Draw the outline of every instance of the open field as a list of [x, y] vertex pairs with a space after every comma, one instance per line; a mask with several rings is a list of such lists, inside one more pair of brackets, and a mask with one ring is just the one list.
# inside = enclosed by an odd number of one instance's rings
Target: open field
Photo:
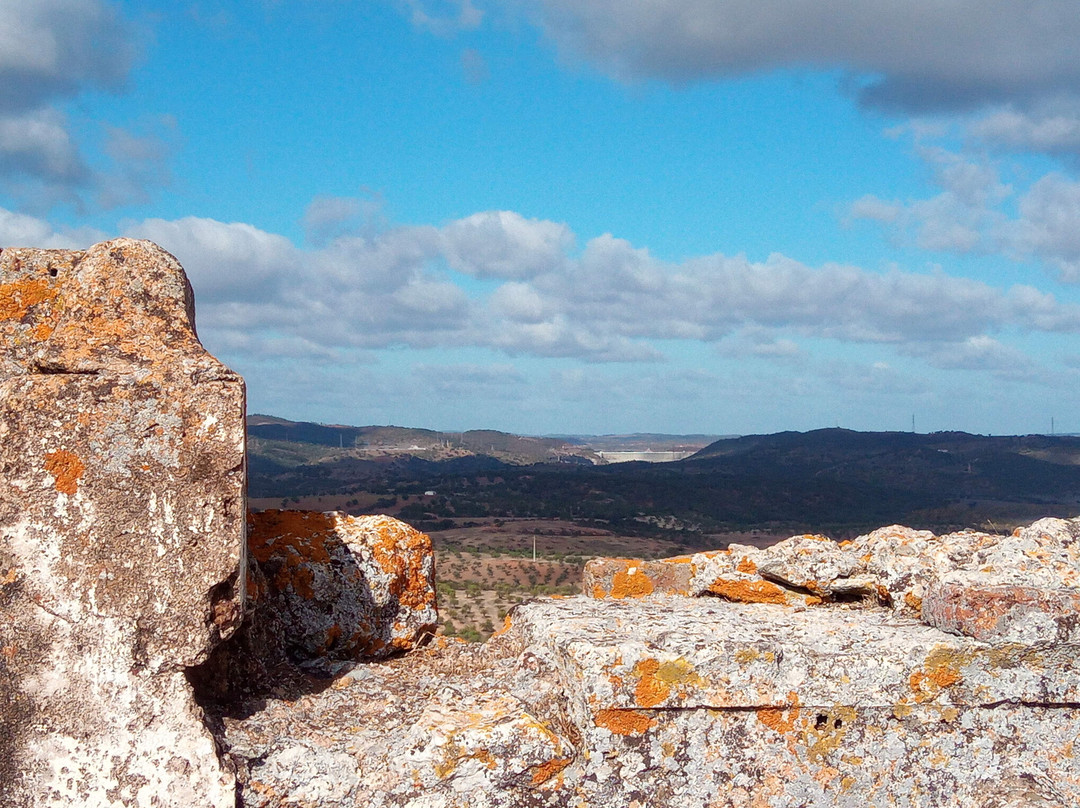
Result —
[[[620, 556], [660, 558], [694, 551], [676, 542], [635, 536], [621, 536], [601, 528], [585, 527], [563, 520], [519, 519], [488, 519], [479, 524], [439, 531], [431, 534], [436, 553], [441, 631], [475, 641], [485, 639], [501, 625], [507, 611], [519, 602], [538, 595], [570, 595], [580, 591], [582, 568], [588, 559], [599, 556]], [[767, 546], [787, 536], [752, 531], [712, 536], [714, 547], [721, 548], [731, 542]], [[533, 559], [534, 541], [537, 555]]]

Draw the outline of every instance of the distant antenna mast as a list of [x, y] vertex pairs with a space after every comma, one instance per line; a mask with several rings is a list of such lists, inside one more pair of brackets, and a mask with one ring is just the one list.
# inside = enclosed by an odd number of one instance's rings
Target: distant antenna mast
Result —
[[912, 433], [915, 433], [915, 414], [912, 414]]

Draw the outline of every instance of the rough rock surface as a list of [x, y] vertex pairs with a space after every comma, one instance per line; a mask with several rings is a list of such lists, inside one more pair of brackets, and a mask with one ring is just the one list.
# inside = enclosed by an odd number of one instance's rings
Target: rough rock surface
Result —
[[5, 248], [0, 254], [0, 722], [0, 801], [5, 805], [234, 805], [234, 777], [220, 762], [185, 677], [186, 668], [204, 661], [216, 642], [233, 631], [242, 614], [244, 531], [244, 387], [241, 379], [208, 354], [196, 339], [191, 289], [176, 259], [147, 242], [119, 239], [79, 252]]
[[213, 701], [290, 692], [311, 676], [330, 675], [355, 660], [381, 658], [409, 650], [434, 635], [438, 625], [434, 554], [429, 536], [398, 520], [383, 515], [354, 517], [343, 513], [287, 510], [272, 510], [249, 514], [248, 612], [242, 626], [228, 642], [222, 643], [192, 677], [201, 697]]
[[[1080, 518], [1068, 520], [1047, 518], [1005, 535], [966, 531], [937, 536], [928, 531], [898, 526], [884, 527], [850, 541], [836, 543], [823, 536], [801, 534], [764, 549], [732, 544], [724, 550], [647, 562], [639, 559], [596, 559], [586, 566], [584, 592], [595, 597], [637, 597], [656, 594], [716, 595], [735, 602], [786, 603], [792, 605], [870, 599], [905, 615], [920, 616], [927, 589], [949, 581], [976, 586], [1006, 585], [1041, 589], [1080, 589]], [[614, 575], [616, 569], [634, 569], [633, 586], [604, 586]]]
[[[671, 596], [602, 601], [586, 598], [534, 601], [512, 611], [509, 630], [483, 648], [451, 644], [385, 663], [358, 666], [324, 690], [293, 700], [271, 700], [261, 711], [225, 718], [226, 741], [241, 771], [245, 806], [541, 806], [586, 805], [741, 806], [763, 808], [814, 806], [1074, 806], [1080, 803], [1080, 760], [1073, 749], [1080, 732], [1080, 650], [1075, 644], [1038, 648], [955, 637], [887, 609], [837, 605], [806, 609]], [[1024, 798], [1000, 803], [1003, 782]]]
[[584, 598], [534, 600], [513, 610], [502, 633], [482, 647], [448, 643], [387, 662], [362, 665], [297, 697], [238, 707], [223, 719], [223, 741], [237, 763], [245, 806], [548, 806], [581, 805], [767, 808], [888, 806], [892, 808], [1063, 808], [1080, 805], [1080, 651], [1076, 628], [1076, 542], [1080, 520], [1043, 520], [1008, 537], [968, 532], [943, 537], [893, 526], [839, 546], [817, 536], [798, 536], [767, 550], [745, 547], [660, 561], [597, 559], [587, 566]]
[[354, 517], [347, 514], [272, 510], [252, 514], [248, 548], [264, 577], [265, 589], [256, 593], [256, 616], [279, 623], [291, 658], [299, 660], [335, 659], [348, 660], [385, 656], [413, 648], [425, 634], [433, 634], [438, 622], [431, 538], [399, 520], [383, 515]]

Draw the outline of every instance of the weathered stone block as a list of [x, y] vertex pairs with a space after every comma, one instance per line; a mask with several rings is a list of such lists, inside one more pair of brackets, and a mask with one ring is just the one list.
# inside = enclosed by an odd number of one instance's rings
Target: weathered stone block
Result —
[[595, 558], [586, 563], [583, 573], [583, 593], [595, 598], [611, 598], [615, 599], [643, 597], [649, 595], [689, 595], [694, 568], [691, 557], [685, 556], [656, 561], [624, 558]]
[[947, 632], [964, 635], [988, 642], [1034, 644], [1059, 643], [1080, 643], [1080, 589], [1043, 589], [1010, 585], [981, 585], [977, 579], [972, 583], [952, 581], [932, 586], [922, 604], [922, 615], [924, 622]]
[[253, 622], [271, 622], [292, 660], [350, 660], [381, 657], [413, 648], [423, 637], [434, 633], [438, 624], [433, 551], [429, 536], [396, 519], [382, 515], [354, 517], [343, 513], [270, 510], [250, 515], [249, 550], [265, 581], [265, 589], [257, 593]]
[[244, 554], [244, 387], [241, 379], [208, 354], [196, 340], [191, 289], [176, 259], [149, 243], [120, 238], [82, 252], [5, 249], [0, 254], [0, 668], [0, 777], [5, 805], [233, 805], [232, 777], [221, 766], [185, 678], [185, 668], [204, 661], [215, 644], [234, 630], [242, 613]]

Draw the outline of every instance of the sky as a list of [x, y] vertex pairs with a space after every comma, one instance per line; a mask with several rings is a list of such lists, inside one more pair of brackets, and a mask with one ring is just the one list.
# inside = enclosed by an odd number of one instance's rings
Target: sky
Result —
[[446, 430], [490, 428], [526, 434], [698, 433], [743, 434], [833, 428], [1018, 434], [1080, 431], [1080, 5], [1074, 0], [270, 0], [0, 0], [0, 246], [79, 248], [120, 236], [152, 239], [180, 259], [195, 289], [199, 336], [206, 347], [247, 379], [249, 411], [328, 423], [418, 426]]

